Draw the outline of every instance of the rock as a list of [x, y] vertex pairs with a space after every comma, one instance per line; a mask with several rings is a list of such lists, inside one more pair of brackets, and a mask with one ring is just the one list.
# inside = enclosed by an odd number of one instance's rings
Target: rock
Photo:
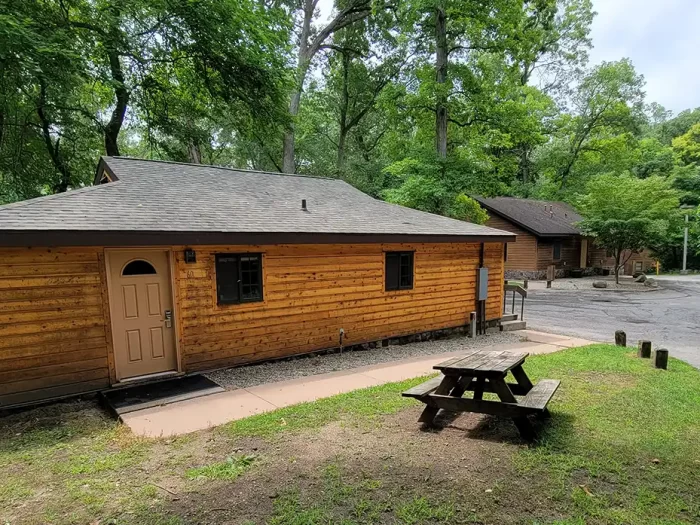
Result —
[[636, 283], [643, 283], [648, 280], [646, 274], [641, 273], [643, 274], [637, 275], [635, 277], [635, 279], [634, 279]]
[[635, 278], [635, 279], [642, 275], [646, 275], [643, 273], [645, 272], [637, 271], [633, 273], [633, 278]]
[[644, 285], [648, 287], [657, 287], [658, 285], [657, 281], [653, 278], [648, 278], [644, 281]]
[[594, 288], [603, 289], [607, 288], [607, 282], [603, 281], [595, 281], [591, 284]]

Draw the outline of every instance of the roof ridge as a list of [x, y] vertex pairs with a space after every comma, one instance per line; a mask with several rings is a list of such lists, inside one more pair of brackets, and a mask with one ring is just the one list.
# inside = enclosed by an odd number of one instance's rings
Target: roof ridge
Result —
[[135, 161], [188, 166], [200, 168], [213, 168], [228, 171], [235, 171], [249, 173], [255, 173], [280, 176], [285, 177], [294, 177], [318, 179], [337, 181], [341, 181], [346, 182], [341, 179], [337, 178], [295, 173], [287, 173], [248, 169], [216, 165], [212, 164], [203, 164], [191, 163], [168, 160], [152, 159], [148, 159], [126, 156], [102, 156], [108, 164], [109, 159], [113, 159]]
[[41, 196], [29, 199], [6, 204], [0, 206], [0, 212], [10, 209], [13, 209], [40, 203], [47, 201], [79, 194], [86, 193], [90, 191], [111, 186], [122, 181], [114, 181], [108, 185], [104, 184], [85, 186], [78, 188], [69, 190], [64, 192]]

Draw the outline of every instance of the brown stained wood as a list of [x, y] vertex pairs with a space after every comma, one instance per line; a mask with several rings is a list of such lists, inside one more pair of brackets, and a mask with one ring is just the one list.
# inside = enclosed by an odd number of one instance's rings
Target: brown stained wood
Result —
[[474, 384], [474, 378], [470, 376], [464, 376], [459, 379], [457, 384], [450, 393], [451, 396], [456, 397], [462, 397], [466, 391], [476, 387]]
[[479, 401], [477, 400], [482, 400], [483, 396], [486, 386], [485, 378], [482, 376], [478, 376], [474, 381], [473, 399]]
[[523, 391], [525, 393], [529, 392], [532, 389], [533, 385], [531, 381], [525, 372], [521, 364], [512, 368], [511, 371], [512, 374]]
[[[440, 383], [434, 391], [434, 395], [440, 396], [447, 394], [457, 385], [458, 378], [451, 376], [442, 376]], [[440, 408], [428, 404], [423, 411], [418, 421], [422, 423], [432, 424]], [[426, 399], [428, 397], [423, 395], [422, 399]], [[428, 394], [429, 396], [433, 394]]]
[[514, 233], [517, 235], [516, 240], [508, 244], [508, 260], [505, 264], [505, 270], [538, 270], [537, 249], [537, 238], [531, 233], [503, 218], [492, 213], [485, 226], [487, 226]]
[[443, 367], [438, 364], [435, 368], [442, 370], [444, 374], [457, 375], [469, 375], [489, 377], [499, 377], [504, 375], [509, 370], [521, 364], [527, 357], [528, 353], [518, 353], [498, 352], [481, 351], [475, 352], [460, 360]]
[[98, 253], [98, 264], [100, 276], [100, 288], [103, 311], [103, 317], [105, 333], [105, 347], [107, 356], [108, 368], [110, 384], [114, 385], [118, 381], [117, 376], [113, 342], [111, 317], [108, 286], [106, 259], [104, 251]]
[[433, 378], [402, 393], [402, 396], [405, 397], [420, 398], [434, 391], [439, 387], [443, 380], [443, 376], [437, 376]]
[[640, 340], [638, 343], [638, 357], [643, 358], [647, 358], [645, 359], [651, 358], [652, 348], [652, 342], [650, 341]]
[[658, 349], [653, 352], [652, 359], [652, 363], [655, 368], [662, 369], [666, 370], [668, 367], [669, 351], [665, 349]]
[[423, 401], [431, 407], [437, 410], [442, 409], [454, 412], [470, 412], [494, 415], [508, 417], [521, 417], [528, 414], [537, 414], [537, 410], [511, 403], [506, 403], [499, 401], [492, 401], [454, 397], [446, 395], [439, 395], [434, 393], [424, 397]]
[[615, 345], [625, 347], [626, 345], [626, 334], [623, 330], [619, 330], [615, 332]]
[[542, 379], [530, 390], [530, 392], [520, 400], [519, 405], [528, 408], [535, 410], [544, 410], [558, 388], [560, 384], [560, 380]]

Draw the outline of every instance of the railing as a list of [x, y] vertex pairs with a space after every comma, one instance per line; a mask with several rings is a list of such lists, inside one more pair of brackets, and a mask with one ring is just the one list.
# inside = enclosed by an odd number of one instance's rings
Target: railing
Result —
[[506, 280], [504, 287], [504, 302], [503, 309], [505, 314], [507, 308], [507, 304], [508, 292], [512, 292], [511, 314], [514, 314], [515, 308], [516, 294], [519, 294], [521, 298], [521, 309], [520, 320], [523, 320], [524, 314], [524, 302], [527, 297], [527, 290], [519, 285], [509, 284]]

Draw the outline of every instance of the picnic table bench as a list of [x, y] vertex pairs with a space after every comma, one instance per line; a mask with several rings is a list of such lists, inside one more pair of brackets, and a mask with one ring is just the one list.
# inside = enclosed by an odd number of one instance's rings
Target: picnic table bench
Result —
[[[521, 366], [529, 354], [500, 351], [473, 351], [465, 355], [449, 359], [435, 366], [443, 375], [431, 379], [402, 393], [403, 396], [418, 399], [427, 405], [419, 418], [419, 422], [431, 424], [440, 409], [456, 412], [470, 412], [512, 417], [523, 438], [530, 440], [535, 438], [534, 429], [527, 416], [534, 414], [544, 417], [550, 416], [546, 406], [561, 383], [557, 380], [543, 379], [534, 386]], [[484, 392], [495, 393], [501, 401], [482, 400]], [[506, 377], [510, 371], [516, 382], [506, 382]], [[469, 391], [474, 393], [472, 398], [463, 398], [464, 394]], [[519, 401], [516, 396], [522, 397]]]

